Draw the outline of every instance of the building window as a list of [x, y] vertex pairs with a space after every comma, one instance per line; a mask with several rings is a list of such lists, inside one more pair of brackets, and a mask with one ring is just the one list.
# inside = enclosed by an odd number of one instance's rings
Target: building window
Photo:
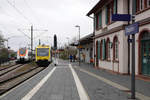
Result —
[[105, 60], [106, 58], [106, 44], [105, 39], [103, 39], [102, 50], [102, 59]]
[[111, 19], [113, 12], [113, 2], [111, 3], [107, 6], [108, 8], [107, 12], [108, 14], [108, 23], [110, 24], [111, 23]]
[[150, 0], [136, 0], [136, 12], [144, 10], [146, 8], [150, 7]]
[[106, 42], [106, 59], [109, 60], [110, 60], [110, 42], [109, 37]]
[[140, 0], [140, 4], [139, 2], [140, 6], [140, 10], [143, 10], [144, 8], [144, 0]]
[[118, 60], [118, 46], [119, 42], [118, 44], [118, 39], [115, 35], [113, 43], [113, 60], [119, 61]]
[[147, 7], [150, 7], [150, 0], [147, 0]]
[[105, 19], [106, 21], [105, 20], [106, 24], [110, 24], [112, 21], [111, 20], [112, 14], [116, 14], [117, 12], [117, 0], [113, 0], [107, 5], [106, 6], [105, 13], [106, 15], [105, 14], [106, 17]]
[[97, 13], [96, 16], [96, 29], [98, 29], [102, 27], [102, 12], [101, 11]]

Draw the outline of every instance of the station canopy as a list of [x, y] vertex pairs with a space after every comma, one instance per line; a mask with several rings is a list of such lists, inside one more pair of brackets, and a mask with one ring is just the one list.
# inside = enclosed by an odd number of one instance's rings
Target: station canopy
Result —
[[[84, 45], [89, 44], [93, 42], [93, 33], [92, 33], [88, 35], [86, 35], [86, 36], [81, 38], [80, 41], [80, 45]], [[79, 45], [79, 41], [77, 42], [72, 43], [69, 45], [74, 46], [78, 46]]]

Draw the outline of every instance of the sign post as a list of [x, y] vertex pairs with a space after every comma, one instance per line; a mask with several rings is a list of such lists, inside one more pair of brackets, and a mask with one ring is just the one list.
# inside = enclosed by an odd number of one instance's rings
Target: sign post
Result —
[[[135, 34], [139, 32], [139, 24], [137, 23], [135, 23], [135, 16], [133, 16], [135, 13], [135, 3], [136, 5], [135, 0], [132, 0], [132, 24], [128, 26], [125, 27], [125, 35], [132, 35], [132, 71], [131, 75], [132, 73], [131, 78], [131, 99], [135, 99]], [[127, 22], [131, 21], [131, 15], [127, 14], [113, 14], [112, 17], [112, 21], [129, 21]]]
[[133, 23], [136, 21], [134, 20], [136, 19], [132, 18], [132, 22], [133, 24], [130, 25], [125, 27], [125, 35], [132, 35], [132, 68], [131, 83], [131, 98], [134, 99], [135, 99], [135, 34], [139, 32], [139, 27], [138, 23]]
[[[135, 34], [132, 34], [132, 40], [133, 38], [132, 47], [132, 69], [131, 82], [131, 99], [135, 99]], [[132, 0], [132, 21], [132, 25], [135, 21], [135, 16], [134, 17], [133, 15], [135, 15], [136, 10], [136, 4], [135, 6], [136, 2], [135, 0]], [[138, 29], [137, 33], [139, 31]]]

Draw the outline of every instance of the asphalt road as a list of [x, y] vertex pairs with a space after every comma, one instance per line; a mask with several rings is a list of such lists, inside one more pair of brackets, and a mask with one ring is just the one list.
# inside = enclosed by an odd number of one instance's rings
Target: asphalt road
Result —
[[122, 92], [119, 90], [95, 78], [87, 74], [82, 72], [79, 70], [74, 66], [70, 64], [69, 63], [68, 61], [58, 60], [58, 66], [51, 65], [49, 66], [44, 70], [32, 78], [26, 81], [15, 88], [9, 91], [5, 94], [0, 97], [0, 100], [128, 100], [128, 96], [127, 93]]

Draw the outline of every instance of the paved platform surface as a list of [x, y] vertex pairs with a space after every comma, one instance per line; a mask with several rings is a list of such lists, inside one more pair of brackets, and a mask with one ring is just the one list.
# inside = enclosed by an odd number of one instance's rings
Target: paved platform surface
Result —
[[[108, 84], [107, 83], [92, 76], [84, 72], [78, 68], [76, 63], [71, 63], [68, 61], [58, 60], [58, 64], [57, 66], [51, 65], [41, 72], [29, 80], [23, 83], [5, 94], [0, 97], [0, 100], [125, 100], [129, 100], [130, 95], [129, 94], [125, 92], [120, 90], [113, 86]], [[85, 71], [87, 70], [92, 72], [93, 73], [97, 73], [97, 75], [99, 75], [98, 72], [100, 72], [96, 70], [90, 66], [83, 64], [83, 66], [81, 66]], [[81, 96], [87, 96], [86, 99], [85, 98]]]
[[[131, 87], [131, 76], [127, 75], [123, 75], [111, 73], [105, 70], [100, 69], [96, 69], [92, 67], [94, 66], [91, 64], [82, 63], [80, 64], [81, 66], [79, 67], [87, 71], [88, 71], [97, 75], [105, 78], [111, 81], [121, 85], [128, 88], [129, 90], [125, 91], [129, 93]], [[136, 79], [136, 92], [143, 94], [143, 95], [148, 97], [149, 98], [150, 98], [150, 82], [139, 79]], [[73, 62], [72, 64], [73, 66], [77, 66], [80, 65], [76, 62]], [[150, 100], [150, 99], [147, 99], [149, 100]]]
[[[68, 65], [68, 62], [62, 61], [60, 61], [60, 65], [56, 66], [56, 69], [55, 70], [45, 83], [42, 85], [40, 89], [36, 91], [36, 93], [29, 99], [32, 100], [80, 100], [74, 79], [70, 69]], [[43, 71], [39, 73], [39, 74], [35, 76], [31, 79], [23, 83], [17, 87], [13, 89], [7, 93], [1, 96], [0, 99], [1, 100], [21, 100], [37, 85], [41, 80], [45, 78], [48, 73], [52, 71], [52, 70], [55, 66], [51, 65]]]

